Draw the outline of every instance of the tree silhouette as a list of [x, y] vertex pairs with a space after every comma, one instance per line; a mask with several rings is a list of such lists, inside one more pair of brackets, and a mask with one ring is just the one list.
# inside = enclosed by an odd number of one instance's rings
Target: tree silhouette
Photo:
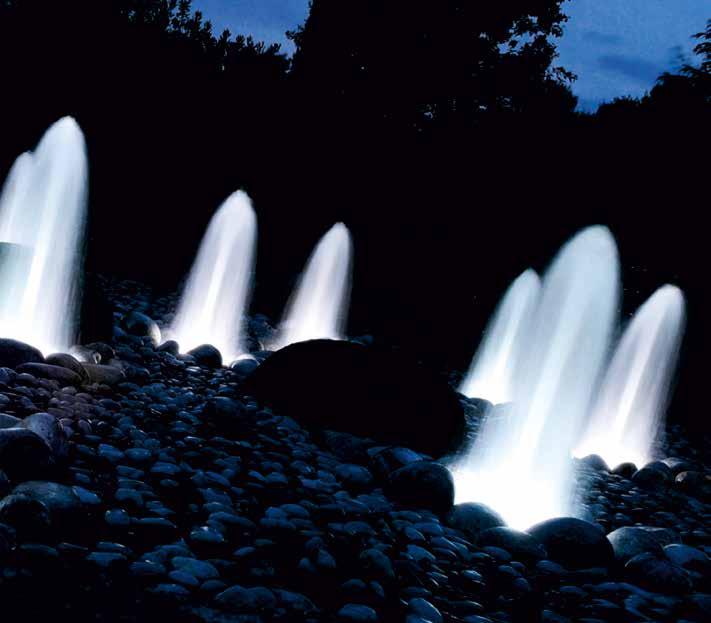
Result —
[[562, 0], [518, 0], [494, 5], [460, 0], [340, 0], [312, 0], [309, 15], [304, 25], [289, 35], [296, 45], [292, 75], [325, 100], [324, 106], [343, 106], [359, 117], [367, 114], [370, 120], [395, 122], [405, 126], [420, 128], [429, 124], [470, 124], [487, 112], [518, 111], [541, 107], [540, 99], [563, 101], [568, 112], [576, 103], [564, 85], [573, 77], [563, 69], [552, 67], [556, 54], [552, 39], [561, 34], [561, 26], [566, 18], [561, 10]]
[[678, 121], [693, 122], [701, 121], [702, 115], [708, 115], [711, 110], [711, 20], [708, 20], [705, 31], [695, 34], [694, 38], [699, 41], [693, 50], [700, 58], [700, 63], [696, 65], [689, 63], [683, 64], [678, 74], [664, 73], [658, 78], [657, 83], [643, 102], [646, 108], [663, 114], [667, 116], [677, 116]]

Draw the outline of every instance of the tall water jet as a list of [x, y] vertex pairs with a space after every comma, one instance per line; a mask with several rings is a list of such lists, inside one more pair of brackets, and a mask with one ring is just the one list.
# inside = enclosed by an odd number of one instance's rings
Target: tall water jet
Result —
[[86, 218], [88, 167], [85, 141], [81, 130], [74, 119], [66, 117], [53, 124], [47, 131], [35, 150], [21, 155], [11, 169], [0, 197], [0, 246], [0, 335], [32, 344], [46, 355], [58, 351], [66, 351], [73, 345], [79, 290], [78, 280]]
[[474, 501], [485, 503], [498, 511], [513, 528], [524, 529], [541, 520], [572, 513], [574, 481], [571, 452], [579, 437], [595, 385], [607, 354], [615, 322], [619, 291], [619, 263], [615, 242], [607, 228], [598, 226], [584, 229], [564, 246], [544, 276], [540, 299], [523, 346], [521, 365], [516, 367], [512, 402], [505, 415], [487, 423], [469, 452], [453, 466], [457, 502]]
[[217, 347], [226, 363], [245, 353], [242, 338], [242, 325], [249, 301], [255, 257], [257, 226], [256, 216], [250, 199], [246, 193], [239, 191], [230, 196], [221, 206], [210, 221], [189, 277], [172, 326], [167, 335], [176, 340], [183, 353], [205, 343]]
[[485, 331], [483, 339], [476, 353], [467, 375], [458, 390], [465, 396], [483, 398], [495, 404], [507, 402], [512, 399], [514, 376], [515, 370], [522, 354], [522, 346], [527, 335], [540, 292], [540, 280], [536, 272], [530, 269], [519, 276], [511, 285], [504, 296]]
[[343, 223], [337, 223], [322, 237], [312, 254], [288, 305], [275, 342], [271, 347], [277, 349], [296, 342], [321, 338], [342, 339], [347, 316], [350, 291], [352, 252], [352, 243], [349, 231]]
[[640, 466], [652, 460], [653, 448], [663, 421], [677, 362], [685, 324], [685, 299], [680, 289], [671, 285], [665, 285], [654, 293], [637, 311], [621, 338], [606, 373], [588, 426], [581, 442], [575, 450], [575, 456], [581, 457], [591, 454], [598, 454], [612, 467], [630, 460]]

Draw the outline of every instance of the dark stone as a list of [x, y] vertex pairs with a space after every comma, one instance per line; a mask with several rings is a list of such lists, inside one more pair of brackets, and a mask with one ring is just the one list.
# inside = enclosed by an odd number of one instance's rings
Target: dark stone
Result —
[[245, 377], [252, 373], [259, 366], [259, 362], [252, 358], [245, 358], [236, 361], [232, 363], [230, 367], [234, 372], [240, 376]]
[[691, 590], [692, 584], [690, 577], [684, 569], [675, 565], [663, 556], [658, 556], [652, 553], [645, 552], [631, 558], [624, 567], [626, 577], [633, 583], [651, 591], [673, 594], [685, 593]]
[[217, 348], [209, 344], [203, 344], [189, 351], [188, 354], [193, 357], [197, 364], [213, 368], [218, 368], [222, 366], [222, 356]]
[[7, 414], [0, 413], [0, 429], [12, 428], [16, 428], [21, 426], [22, 420], [15, 416]]
[[391, 474], [386, 485], [385, 492], [391, 499], [405, 506], [420, 509], [427, 509], [443, 514], [451, 510], [454, 500], [454, 481], [448, 469], [439, 463], [428, 461], [420, 461], [402, 467]]
[[711, 499], [711, 474], [704, 473], [697, 471], [686, 471], [678, 474], [674, 481], [674, 486], [680, 491], [686, 494], [706, 500]]
[[366, 462], [368, 459], [368, 449], [371, 445], [362, 439], [349, 434], [336, 431], [327, 431], [322, 431], [321, 438], [324, 445], [339, 458], [344, 461], [357, 463]]
[[505, 522], [501, 516], [492, 509], [483, 504], [477, 503], [462, 503], [454, 506], [446, 518], [446, 523], [451, 527], [459, 530], [475, 542], [482, 532], [491, 528], [505, 526]]
[[491, 546], [503, 549], [510, 554], [514, 559], [524, 562], [536, 562], [546, 558], [547, 554], [545, 549], [538, 540], [525, 532], [521, 532], [504, 526], [500, 526], [487, 529], [481, 532], [477, 540], [477, 544], [481, 547]]
[[71, 487], [50, 481], [29, 481], [15, 487], [13, 494], [26, 496], [41, 502], [48, 508], [53, 522], [58, 521], [69, 523], [75, 521], [86, 514], [86, 507], [74, 492]]
[[665, 475], [666, 479], [669, 480], [673, 478], [673, 473], [671, 468], [665, 462], [661, 461], [652, 461], [643, 466], [641, 469], [652, 469], [656, 470]]
[[96, 341], [85, 345], [85, 349], [86, 348], [93, 352], [98, 354], [100, 358], [99, 363], [107, 363], [116, 357], [114, 349], [108, 344], [101, 341]]
[[609, 472], [610, 468], [609, 467], [602, 457], [596, 454], [591, 454], [580, 459], [581, 463], [592, 469], [596, 471]]
[[371, 459], [373, 472], [380, 478], [387, 478], [391, 473], [400, 468], [415, 462], [422, 461], [423, 457], [414, 451], [407, 448], [393, 446], [382, 449], [372, 454]]
[[205, 406], [204, 411], [204, 415], [208, 418], [219, 421], [230, 420], [239, 417], [244, 414], [244, 407], [242, 403], [227, 397], [219, 396], [208, 401]]
[[255, 613], [272, 610], [276, 605], [276, 597], [273, 592], [264, 587], [246, 588], [237, 585], [231, 587], [220, 593], [215, 597], [215, 601], [224, 608], [232, 612], [239, 613]]
[[4, 471], [0, 470], [0, 498], [6, 496], [10, 491], [12, 487], [11, 483], [7, 475]]
[[10, 526], [0, 522], [0, 560], [2, 560], [5, 556], [11, 552], [15, 544], [16, 538], [16, 531]]
[[42, 363], [45, 359], [39, 350], [32, 346], [19, 341], [7, 338], [0, 338], [0, 367], [15, 368], [24, 364], [33, 363]]
[[42, 378], [56, 381], [62, 385], [80, 385], [82, 381], [82, 377], [66, 367], [41, 363], [27, 363], [17, 367], [18, 373], [27, 373], [37, 378]]
[[336, 475], [338, 479], [346, 488], [353, 489], [366, 489], [371, 483], [373, 479], [372, 474], [364, 467], [353, 464], [341, 464], [336, 469]]
[[101, 363], [101, 358], [100, 354], [90, 349], [80, 345], [75, 345], [72, 350], [74, 352], [77, 359], [81, 363], [92, 363], [97, 364]]
[[362, 552], [359, 559], [366, 577], [385, 583], [386, 584], [395, 581], [395, 576], [391, 561], [384, 553], [377, 549], [371, 548]]
[[661, 489], [669, 482], [669, 476], [661, 470], [645, 466], [634, 473], [631, 479], [635, 484], [643, 488], [650, 489]]
[[423, 620], [433, 623], [443, 623], [443, 619], [442, 615], [437, 608], [433, 606], [430, 602], [423, 598], [412, 598], [408, 604], [408, 609]]
[[141, 337], [149, 337], [155, 345], [159, 344], [161, 340], [161, 332], [156, 322], [146, 315], [139, 312], [133, 311], [125, 316], [122, 323], [125, 330], [129, 334]]
[[664, 553], [672, 563], [685, 569], [695, 571], [711, 577], [711, 559], [702, 551], [693, 547], [681, 544], [671, 544], [664, 547]]
[[247, 334], [243, 336], [244, 344], [244, 348], [248, 351], [246, 352], [252, 353], [261, 351], [263, 347], [259, 339], [255, 336]]
[[687, 461], [683, 459], [675, 457], [668, 457], [660, 461], [669, 467], [671, 471], [672, 477], [676, 477], [680, 473], [691, 469], [691, 464]]
[[70, 354], [62, 353], [56, 353], [49, 355], [46, 359], [46, 363], [55, 366], [61, 367], [71, 371], [83, 379], [88, 378], [87, 374], [80, 361]]
[[692, 616], [696, 617], [700, 620], [709, 620], [711, 617], [711, 595], [703, 593], [697, 593], [689, 596], [685, 600], [684, 608], [689, 611]]
[[92, 383], [97, 383], [109, 385], [116, 385], [125, 381], [126, 377], [123, 371], [115, 367], [106, 365], [83, 363], [82, 365], [88, 376], [89, 381]]
[[338, 612], [336, 620], [340, 623], [376, 623], [378, 619], [376, 611], [370, 607], [362, 604], [351, 604], [353, 603], [344, 605]]
[[46, 475], [50, 467], [54, 463], [51, 448], [40, 436], [27, 428], [14, 428], [0, 429], [0, 469], [4, 470], [13, 481], [20, 481]]
[[625, 462], [613, 468], [612, 473], [623, 477], [629, 479], [631, 479], [634, 474], [637, 470], [636, 464], [629, 462]]
[[625, 565], [630, 559], [639, 554], [647, 552], [660, 557], [663, 553], [660, 545], [652, 535], [640, 527], [626, 526], [617, 529], [607, 535], [607, 538], [611, 544], [614, 552], [615, 559], [619, 565]]
[[340, 430], [386, 443], [404, 445], [437, 457], [459, 447], [464, 436], [465, 422], [463, 411], [456, 394], [446, 382], [403, 356], [384, 350], [352, 343], [329, 340], [315, 340], [290, 345], [271, 356], [247, 378], [244, 390], [282, 415], [288, 415], [307, 426], [323, 429]]
[[584, 569], [596, 567], [610, 567], [614, 561], [614, 553], [611, 545], [602, 529], [596, 525], [580, 519], [564, 517], [551, 519], [540, 523], [526, 531], [543, 544], [547, 551], [550, 559], [569, 569]]
[[12, 526], [17, 532], [20, 538], [27, 540], [31, 540], [39, 538], [46, 534], [50, 526], [50, 515], [49, 510], [44, 503], [28, 496], [20, 494], [11, 494], [0, 500], [0, 522]]
[[20, 426], [40, 436], [51, 449], [55, 457], [64, 457], [67, 452], [67, 442], [65, 433], [61, 426], [55, 417], [47, 413], [35, 413], [23, 419]]
[[177, 356], [179, 353], [179, 343], [173, 340], [169, 340], [158, 346], [156, 350], [159, 352], [164, 352], [174, 356]]

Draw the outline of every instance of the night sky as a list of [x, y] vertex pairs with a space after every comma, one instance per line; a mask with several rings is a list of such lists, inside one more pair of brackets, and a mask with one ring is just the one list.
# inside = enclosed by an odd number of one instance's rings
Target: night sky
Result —
[[[623, 95], [640, 96], [652, 86], [656, 77], [663, 71], [677, 68], [679, 53], [690, 54], [692, 46], [691, 35], [702, 30], [711, 13], [710, 0], [570, 0], [565, 9], [570, 18], [563, 39], [559, 42], [560, 64], [578, 75], [574, 88], [582, 109], [594, 109], [598, 103]], [[194, 0], [193, 5], [212, 21], [217, 31], [228, 27], [233, 34], [244, 33], [265, 41], [282, 43], [287, 51], [293, 50], [284, 33], [305, 20], [309, 0]]]

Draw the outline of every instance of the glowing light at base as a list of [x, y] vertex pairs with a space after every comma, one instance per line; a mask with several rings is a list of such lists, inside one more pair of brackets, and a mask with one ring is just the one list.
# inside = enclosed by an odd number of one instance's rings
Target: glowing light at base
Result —
[[242, 341], [242, 324], [250, 298], [256, 248], [257, 220], [250, 200], [246, 193], [238, 191], [226, 200], [211, 219], [189, 277], [171, 329], [167, 333], [166, 338], [177, 340], [182, 353], [203, 344], [211, 344], [219, 350], [225, 363], [229, 363], [245, 353]]
[[685, 299], [680, 289], [667, 284], [655, 292], [637, 311], [623, 335], [616, 349], [602, 383], [601, 389], [588, 426], [581, 442], [575, 450], [575, 456], [582, 457], [591, 454], [599, 454], [611, 468], [628, 461], [640, 466], [653, 459], [653, 448], [663, 422], [671, 384], [675, 371], [685, 323]]
[[580, 232], [564, 246], [544, 276], [540, 298], [523, 345], [521, 365], [517, 366], [513, 386], [513, 401], [502, 416], [487, 420], [470, 450], [452, 466], [457, 500], [481, 502], [497, 510], [512, 527], [524, 530], [538, 521], [551, 517], [574, 514], [573, 502], [574, 476], [571, 452], [580, 435], [595, 384], [601, 373], [615, 324], [619, 293], [619, 262], [615, 241], [605, 227], [591, 227]]
[[88, 167], [84, 135], [74, 119], [66, 117], [53, 124], [47, 131], [34, 151], [22, 154], [13, 165], [0, 196], [0, 337], [12, 338], [35, 346], [45, 355], [60, 351], [68, 351], [74, 340], [79, 289], [79, 275], [85, 226], [88, 182]]
[[553, 517], [569, 515], [570, 511], [569, 505], [559, 497], [556, 490], [549, 487], [543, 477], [536, 479], [531, 473], [522, 479], [520, 470], [527, 468], [514, 459], [510, 464], [487, 470], [470, 469], [466, 467], [452, 468], [452, 474], [456, 484], [455, 504], [474, 501], [483, 503], [495, 510], [503, 517], [509, 527], [519, 530], [526, 530], [537, 523]]
[[483, 398], [495, 404], [509, 402], [512, 398], [515, 369], [520, 360], [523, 342], [528, 333], [529, 327], [540, 293], [540, 279], [535, 271], [527, 270], [514, 281], [505, 294], [485, 332], [469, 371], [459, 389], [461, 393], [469, 397]]
[[335, 339], [342, 339], [346, 322], [350, 294], [352, 253], [352, 243], [350, 234], [344, 223], [337, 223], [320, 240], [308, 261], [306, 268], [292, 296], [275, 340], [270, 346], [274, 350], [296, 342], [320, 338]]

